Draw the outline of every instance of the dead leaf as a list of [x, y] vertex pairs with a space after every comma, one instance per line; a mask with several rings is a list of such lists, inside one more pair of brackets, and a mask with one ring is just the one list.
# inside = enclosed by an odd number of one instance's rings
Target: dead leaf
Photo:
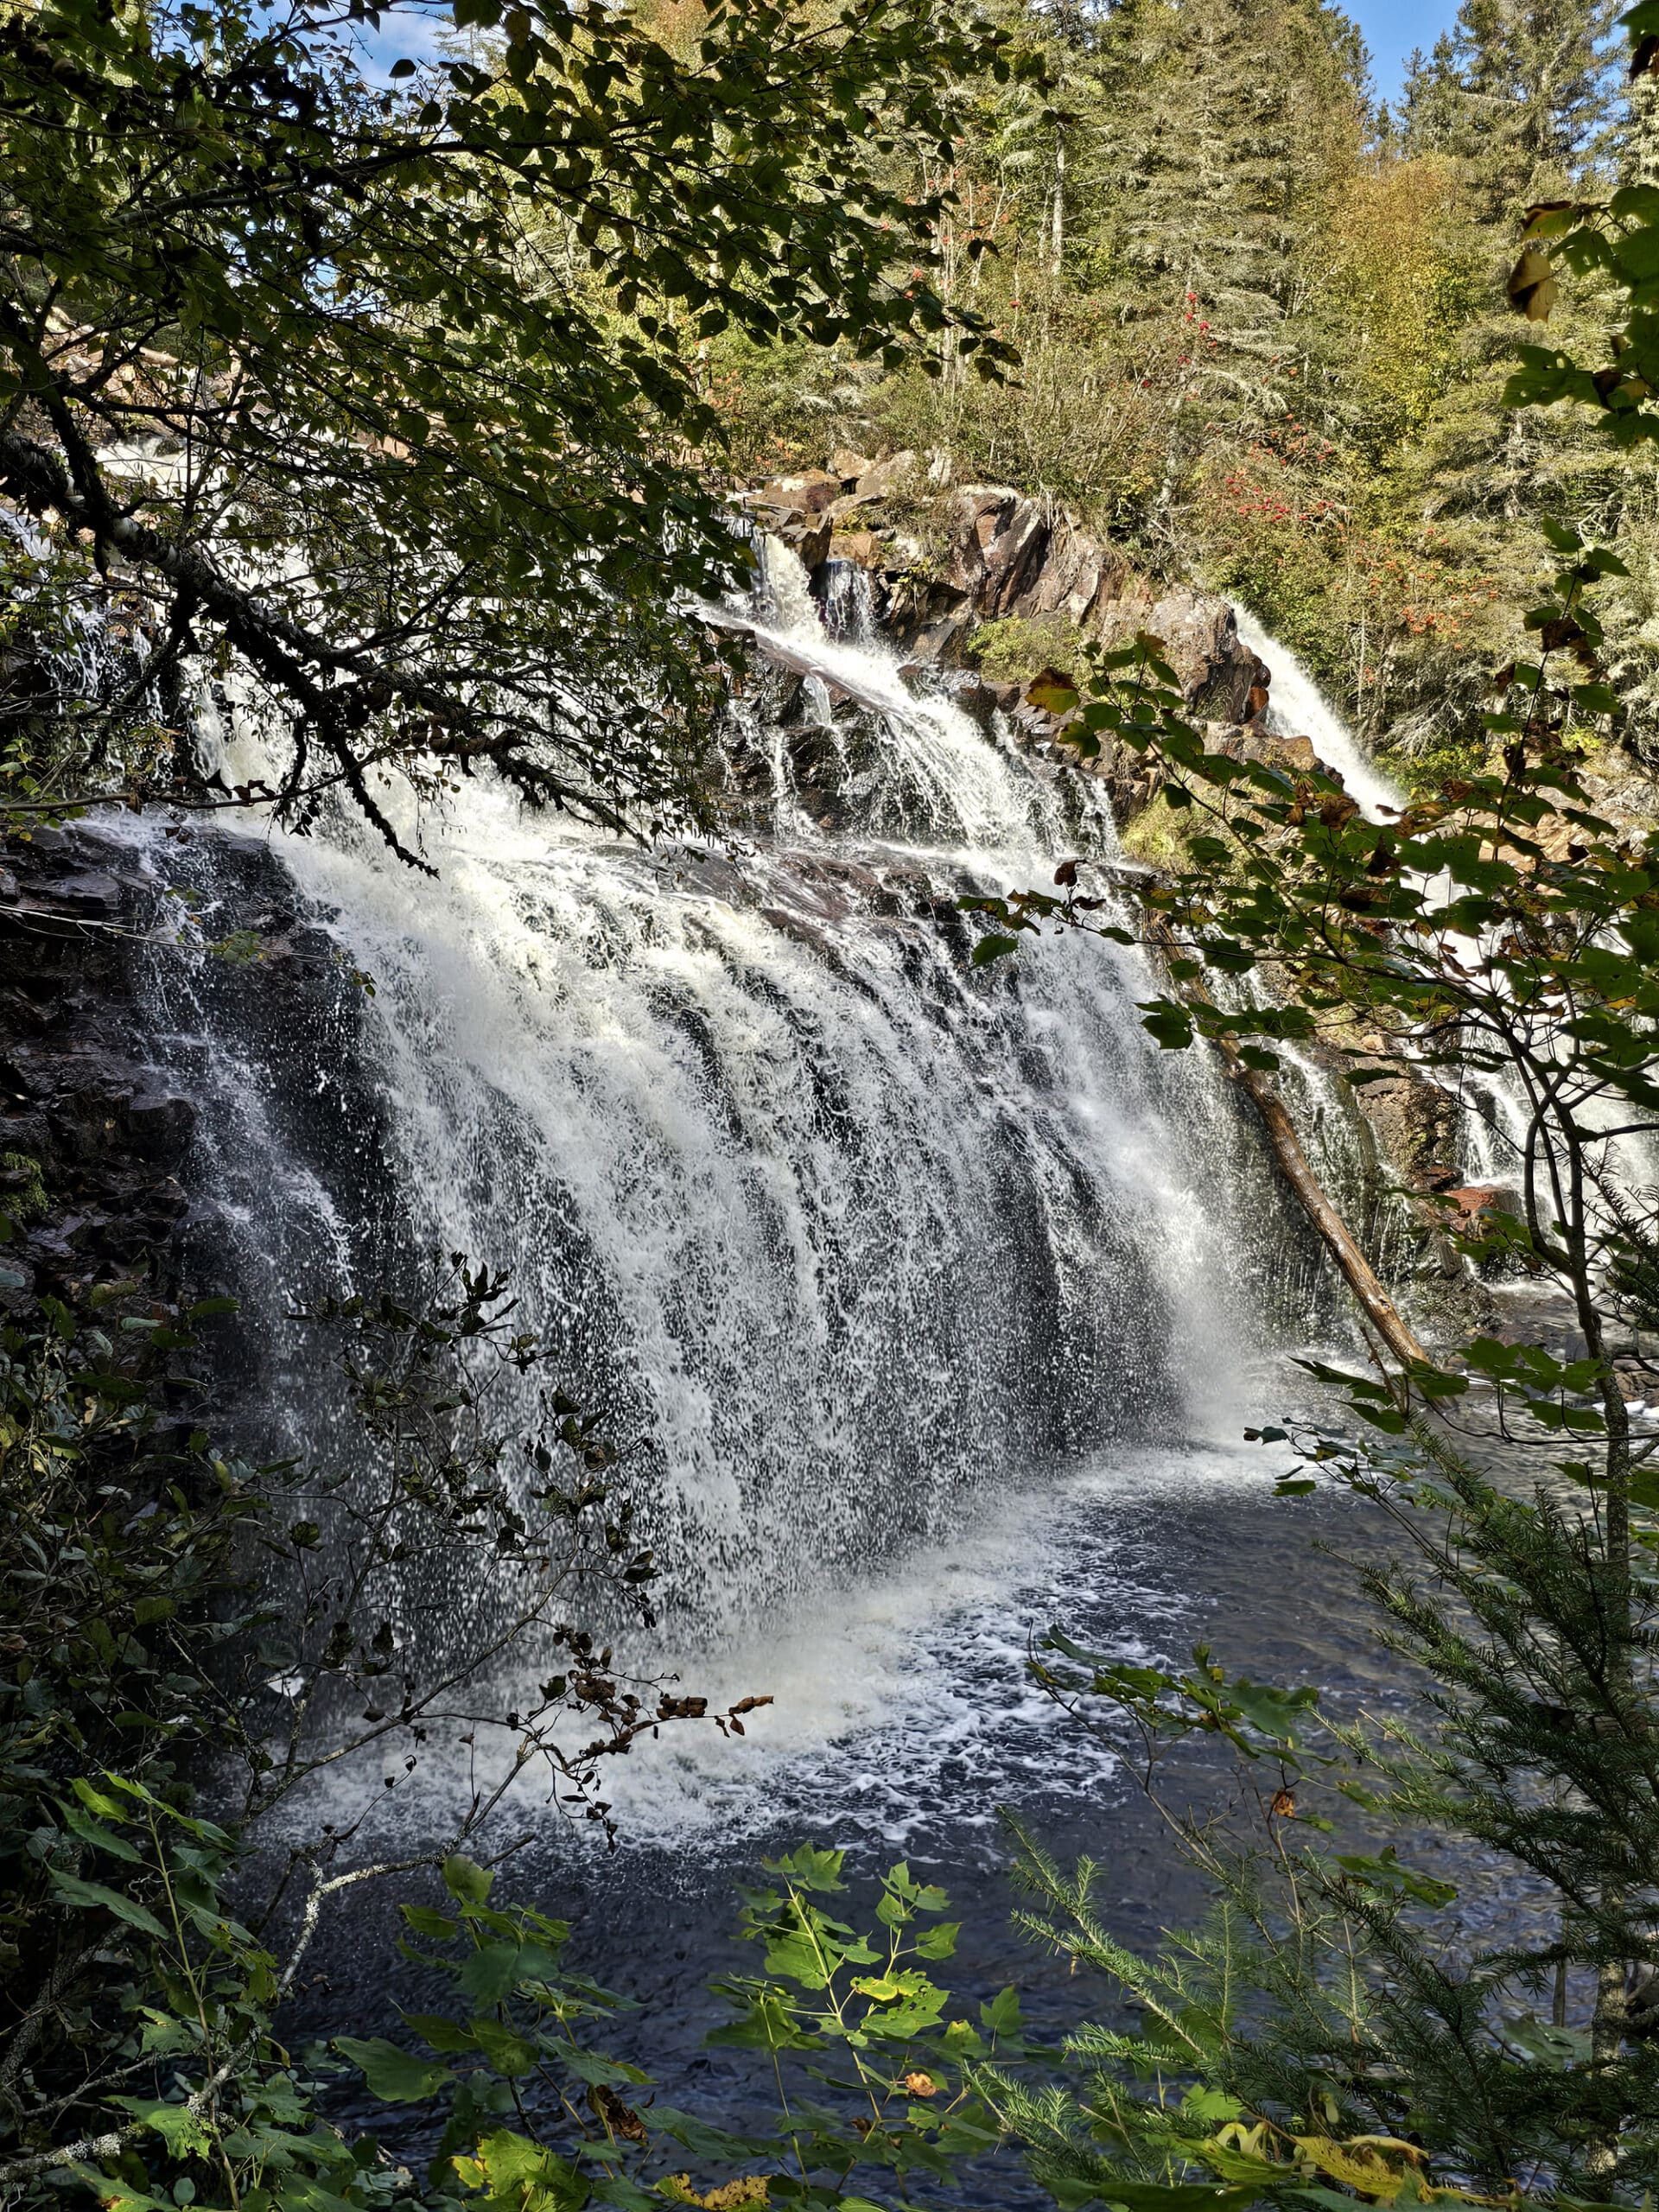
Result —
[[644, 2146], [649, 2140], [648, 2132], [640, 2116], [631, 2108], [606, 2084], [595, 2084], [588, 2090], [588, 2102], [597, 2116], [613, 2134]]
[[1529, 320], [1546, 321], [1558, 297], [1558, 289], [1548, 256], [1535, 245], [1527, 246], [1508, 279], [1507, 292], [1512, 306]]

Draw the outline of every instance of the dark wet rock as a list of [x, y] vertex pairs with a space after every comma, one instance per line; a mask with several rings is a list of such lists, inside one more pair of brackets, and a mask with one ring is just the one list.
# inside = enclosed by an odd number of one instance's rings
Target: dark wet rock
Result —
[[190, 1100], [155, 1091], [146, 1091], [133, 1098], [126, 1108], [127, 1129], [137, 1148], [149, 1159], [178, 1160], [187, 1150], [195, 1130], [197, 1109]]
[[89, 871], [59, 877], [41, 886], [41, 895], [56, 904], [68, 907], [75, 913], [103, 919], [113, 919], [120, 911], [124, 896], [121, 885], [111, 875]]
[[[87, 824], [14, 844], [0, 901], [0, 1150], [7, 1173], [25, 1177], [11, 1197], [20, 1230], [5, 1262], [35, 1290], [62, 1293], [146, 1268], [158, 1289], [175, 1287], [180, 1270], [179, 1236], [190, 1206], [175, 1173], [192, 1143], [195, 1108], [156, 1066], [136, 988], [137, 948], [151, 932], [162, 887], [132, 847]], [[29, 1203], [29, 1192], [43, 1187], [48, 1205], [41, 1215]]]
[[959, 679], [951, 686], [954, 702], [982, 728], [988, 728], [995, 712], [1010, 709], [1018, 700], [1018, 687], [1011, 684], [991, 683], [974, 676]]
[[1457, 1142], [1460, 1117], [1455, 1100], [1437, 1084], [1390, 1060], [1380, 1058], [1370, 1065], [1391, 1069], [1387, 1078], [1366, 1084], [1359, 1095], [1361, 1108], [1388, 1160], [1408, 1188], [1427, 1193], [1446, 1192], [1459, 1185]]

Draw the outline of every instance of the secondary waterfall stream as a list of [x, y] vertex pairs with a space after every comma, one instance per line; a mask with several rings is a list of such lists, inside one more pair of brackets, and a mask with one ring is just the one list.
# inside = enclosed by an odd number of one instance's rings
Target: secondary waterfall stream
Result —
[[[754, 835], [732, 847], [639, 849], [522, 809], [482, 779], [419, 825], [438, 880], [404, 868], [358, 823], [301, 838], [246, 827], [167, 849], [207, 936], [253, 918], [291, 948], [272, 970], [157, 966], [156, 1025], [205, 1103], [199, 1179], [217, 1202], [207, 1238], [245, 1306], [279, 1448], [327, 1454], [340, 1417], [282, 1320], [288, 1302], [454, 1250], [505, 1268], [577, 1394], [632, 1446], [664, 1575], [660, 1654], [715, 1693], [769, 1690], [779, 1700], [740, 1755], [715, 1745], [633, 1759], [618, 1802], [637, 1833], [766, 1825], [787, 1764], [805, 1803], [835, 1790], [830, 1747], [869, 1742], [916, 1692], [903, 1651], [949, 1613], [976, 1655], [942, 1695], [934, 1743], [988, 1696], [1010, 1719], [1007, 1760], [1043, 1762], [1018, 1661], [1020, 1591], [1071, 1580], [1090, 1601], [1124, 1576], [1107, 1501], [1184, 1484], [1266, 1480], [1233, 1446], [1269, 1324], [1307, 1296], [1301, 1241], [1220, 1085], [1197, 1058], [1160, 1055], [1135, 1011], [1152, 983], [1137, 955], [1089, 939], [1054, 938], [988, 977], [970, 968], [956, 894], [1048, 880], [1065, 853], [1111, 845], [1109, 817], [936, 690], [917, 692], [843, 582], [828, 630], [795, 563], [778, 549], [756, 621], [788, 669], [734, 708], [734, 773], [760, 784]], [[887, 1771], [874, 1823], [903, 1829], [932, 1799], [918, 1771]], [[1077, 1484], [1093, 1499], [1094, 1533], [1064, 1557], [1055, 1548]], [[493, 1592], [448, 1592], [454, 1609], [487, 1613]], [[442, 1798], [441, 1759], [422, 1785]]]

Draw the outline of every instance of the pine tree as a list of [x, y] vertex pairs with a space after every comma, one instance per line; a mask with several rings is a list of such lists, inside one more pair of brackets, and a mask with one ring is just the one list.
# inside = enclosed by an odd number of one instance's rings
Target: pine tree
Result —
[[1095, 61], [1100, 118], [1082, 187], [1081, 225], [1101, 257], [1106, 285], [1125, 322], [1159, 325], [1166, 337], [1168, 395], [1164, 457], [1149, 519], [1165, 533], [1185, 474], [1207, 432], [1258, 423], [1286, 414], [1299, 372], [1301, 254], [1322, 196], [1357, 156], [1364, 115], [1363, 48], [1347, 18], [1313, 0], [1278, 0], [1264, 9], [1230, 0], [1195, 10], [1163, 0], [1128, 0], [1109, 19]]
[[1463, 0], [1452, 35], [1441, 36], [1427, 62], [1416, 54], [1408, 67], [1403, 115], [1405, 150], [1450, 152], [1462, 158], [1480, 193], [1487, 219], [1507, 223], [1529, 202], [1554, 195], [1583, 177], [1605, 153], [1617, 99], [1618, 63], [1605, 43], [1618, 10], [1618, 0]]
[[1441, 32], [1429, 55], [1418, 48], [1408, 56], [1398, 114], [1391, 118], [1390, 140], [1407, 158], [1425, 155], [1442, 155], [1458, 150], [1466, 125], [1466, 95], [1459, 76], [1457, 53], [1449, 33]]

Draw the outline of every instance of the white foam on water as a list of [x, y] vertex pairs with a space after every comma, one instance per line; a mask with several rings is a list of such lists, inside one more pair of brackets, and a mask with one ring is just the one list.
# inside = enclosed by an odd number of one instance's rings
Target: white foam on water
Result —
[[[1269, 1455], [1234, 1444], [1191, 1440], [1112, 1452], [1056, 1484], [1025, 1486], [981, 1508], [961, 1534], [799, 1599], [713, 1649], [658, 1649], [647, 1656], [717, 1709], [756, 1694], [774, 1701], [747, 1716], [741, 1738], [722, 1736], [710, 1725], [676, 1725], [601, 1769], [601, 1788], [626, 1844], [717, 1853], [785, 1831], [925, 1853], [965, 1830], [994, 1830], [1000, 1807], [1094, 1802], [1119, 1787], [1119, 1758], [1110, 1741], [1085, 1734], [1029, 1677], [1032, 1645], [1057, 1620], [1077, 1630], [1089, 1623], [1108, 1656], [1135, 1662], [1180, 1656], [1201, 1626], [1181, 1569], [1156, 1541], [1156, 1509], [1212, 1496], [1268, 1497], [1278, 1468]], [[417, 1778], [389, 1800], [372, 1757], [328, 1777], [326, 1809], [338, 1826], [354, 1822], [365, 1847], [410, 1820], [437, 1827], [462, 1815], [476, 1778], [511, 1767], [512, 1738], [481, 1731], [466, 1755], [436, 1743], [423, 1751]], [[559, 1815], [545, 1769], [531, 1766], [502, 1805], [498, 1832], [505, 1835]], [[596, 1846], [600, 1832], [575, 1817], [572, 1834]], [[290, 1813], [302, 1830], [317, 1807], [305, 1799]], [[497, 1685], [500, 1703], [512, 1704], [517, 1685]]]

